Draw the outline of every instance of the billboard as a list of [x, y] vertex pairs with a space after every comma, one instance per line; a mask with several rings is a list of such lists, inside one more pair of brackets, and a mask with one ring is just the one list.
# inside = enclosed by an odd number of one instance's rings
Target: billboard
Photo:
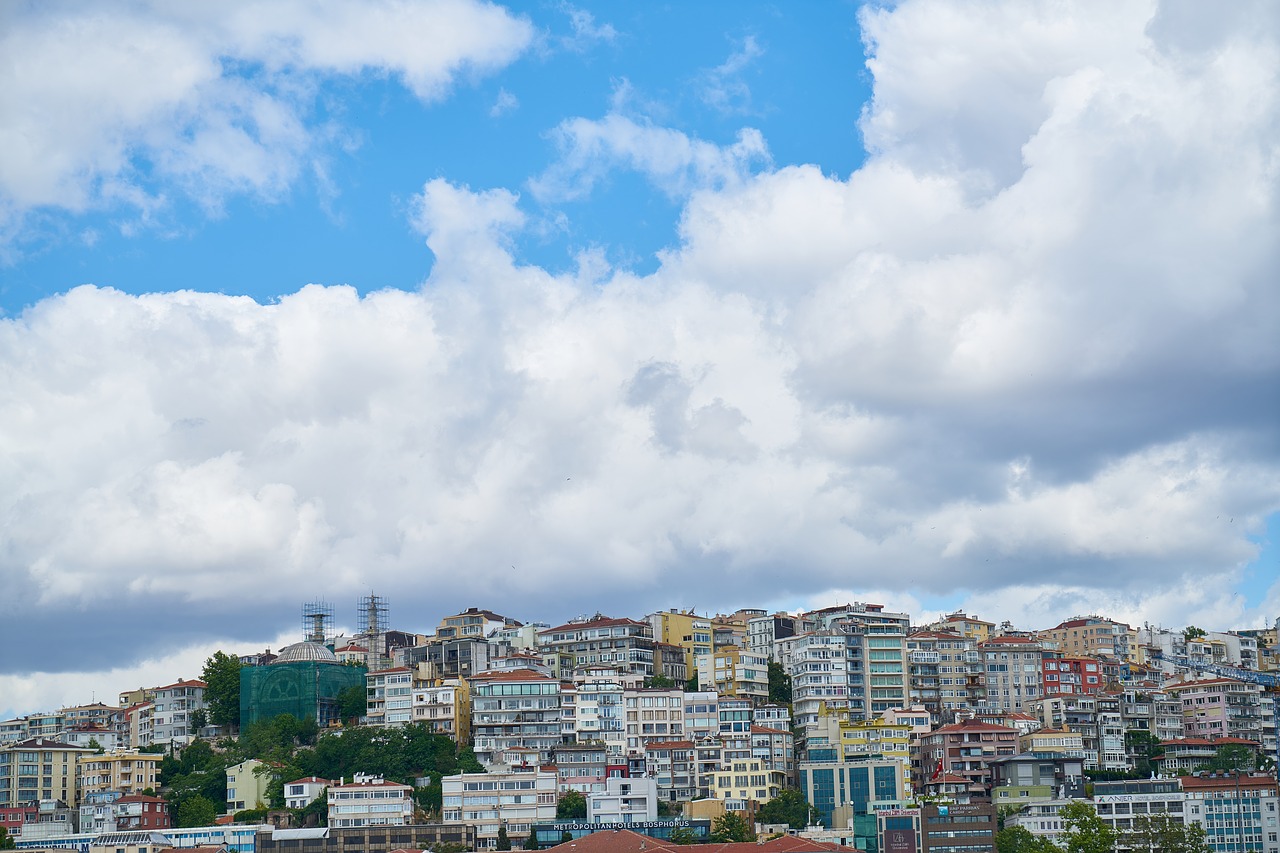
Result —
[[884, 831], [883, 853], [920, 853], [917, 844], [916, 831], [912, 829], [895, 829]]

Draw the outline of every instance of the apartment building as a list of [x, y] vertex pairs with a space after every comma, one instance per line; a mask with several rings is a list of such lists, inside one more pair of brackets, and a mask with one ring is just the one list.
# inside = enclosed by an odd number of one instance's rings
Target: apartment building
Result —
[[698, 792], [697, 771], [694, 754], [695, 744], [686, 740], [653, 741], [644, 746], [644, 773], [655, 781], [661, 799], [670, 802], [682, 802], [694, 799]]
[[338, 828], [377, 826], [399, 826], [411, 824], [414, 807], [412, 786], [389, 782], [380, 777], [356, 774], [352, 782], [332, 785], [328, 788], [327, 800], [328, 826]]
[[124, 795], [140, 794], [147, 789], [157, 790], [157, 778], [162, 755], [115, 751], [101, 754], [87, 753], [79, 756], [77, 767], [81, 795], [114, 790]]
[[1275, 728], [1274, 705], [1264, 693], [1260, 685], [1224, 678], [1205, 678], [1169, 682], [1163, 688], [1168, 695], [1182, 704], [1183, 734], [1188, 737], [1231, 737], [1261, 742], [1265, 751], [1275, 752]]
[[986, 675], [986, 707], [999, 710], [1020, 712], [1025, 710], [1027, 703], [1037, 700], [1043, 695], [1042, 681], [1044, 650], [1040, 643], [1027, 637], [1000, 635], [978, 645]]
[[0, 807], [15, 806], [34, 800], [58, 801], [70, 805], [78, 803], [79, 794], [77, 768], [80, 756], [91, 754], [94, 750], [44, 738], [32, 738], [3, 746], [0, 750]]
[[1013, 755], [1017, 753], [1019, 732], [1015, 729], [991, 725], [974, 720], [967, 720], [945, 725], [921, 739], [921, 766], [932, 776], [942, 773], [968, 779], [970, 793], [985, 794], [990, 790], [992, 776], [989, 765], [995, 758]]
[[566, 652], [573, 654], [575, 666], [607, 665], [648, 677], [653, 675], [655, 638], [652, 627], [647, 623], [629, 619], [616, 619], [598, 615], [590, 619], [565, 624], [539, 632], [539, 648], [546, 653]]
[[1042, 660], [1042, 677], [1044, 696], [1051, 696], [1069, 694], [1081, 694], [1094, 695], [1100, 693], [1106, 687], [1101, 672], [1101, 662], [1095, 658], [1067, 656], [1047, 652]]
[[711, 793], [712, 797], [723, 802], [749, 803], [762, 804], [776, 797], [787, 784], [786, 776], [783, 771], [770, 768], [763, 760], [753, 758], [728, 762], [713, 776], [714, 786]]
[[424, 724], [432, 734], [444, 734], [460, 744], [468, 743], [471, 736], [472, 699], [468, 682], [462, 679], [451, 678], [432, 685], [417, 685], [412, 689], [412, 721]]
[[909, 696], [912, 704], [926, 708], [935, 723], [952, 722], [960, 712], [975, 712], [985, 706], [986, 690], [985, 668], [974, 638], [950, 631], [913, 631], [905, 640], [909, 677]]
[[684, 724], [685, 693], [679, 688], [666, 689], [654, 688], [623, 691], [623, 710], [625, 718], [626, 752], [633, 753], [642, 751], [651, 743], [682, 739], [688, 736]]
[[533, 750], [539, 763], [549, 761], [553, 748], [562, 742], [560, 682], [532, 669], [509, 670], [496, 670], [478, 674], [471, 681], [472, 714], [471, 720], [476, 758], [487, 766], [496, 767], [503, 764], [502, 755], [513, 748]]
[[180, 680], [174, 683], [154, 688], [152, 716], [148, 743], [131, 743], [134, 748], [147, 745], [162, 744], [180, 747], [190, 742], [194, 736], [190, 730], [191, 716], [195, 711], [207, 708], [204, 698], [206, 684], [200, 680]]
[[283, 792], [286, 807], [292, 809], [300, 809], [305, 808], [324, 793], [328, 787], [335, 783], [330, 780], [312, 776], [289, 781], [284, 784]]
[[256, 759], [250, 759], [225, 769], [227, 813], [232, 814], [239, 811], [264, 807], [269, 801], [267, 789], [272, 779], [272, 773], [266, 772], [264, 763]]
[[779, 612], [769, 615], [756, 616], [747, 620], [746, 648], [749, 652], [770, 660], [776, 660], [776, 641], [793, 636], [800, 631], [800, 618], [788, 613]]
[[364, 723], [376, 727], [401, 727], [414, 720], [414, 709], [413, 670], [408, 667], [394, 667], [366, 673], [367, 708]]
[[1280, 853], [1280, 798], [1275, 777], [1265, 773], [1238, 774], [1234, 773], [1217, 773], [1179, 777], [1185, 795], [1184, 822], [1200, 824], [1204, 829], [1211, 848], [1215, 851], [1258, 851], [1262, 853]]
[[437, 627], [434, 637], [438, 640], [443, 640], [463, 638], [485, 639], [493, 632], [511, 626], [518, 627], [522, 624], [516, 620], [505, 617], [488, 610], [471, 607], [461, 613], [443, 618]]
[[721, 696], [744, 698], [759, 702], [767, 701], [769, 694], [768, 658], [745, 651], [737, 646], [724, 646], [709, 654], [698, 656], [696, 662], [700, 688], [707, 690], [713, 689]]
[[1099, 616], [1080, 616], [1064, 621], [1054, 628], [1038, 632], [1039, 637], [1053, 648], [1068, 656], [1095, 657], [1105, 656], [1140, 663], [1143, 659], [1138, 639], [1138, 631], [1127, 624]]
[[651, 627], [653, 639], [659, 643], [677, 646], [683, 651], [686, 672], [691, 674], [696, 671], [696, 660], [700, 657], [711, 654], [713, 650], [712, 641], [711, 621], [708, 617], [695, 615], [691, 610], [679, 610], [673, 609], [650, 614], [645, 618]]
[[507, 772], [484, 774], [460, 774], [442, 777], [442, 816], [444, 824], [464, 824], [474, 828], [476, 835], [475, 850], [496, 849], [500, 828], [505, 826], [513, 847], [520, 846], [533, 830], [533, 825], [555, 821], [557, 796], [557, 778], [554, 772], [533, 770], [525, 772]]
[[629, 824], [658, 820], [658, 795], [657, 783], [651, 778], [626, 778], [614, 777], [606, 780], [601, 790], [592, 793], [587, 799], [587, 819], [589, 823], [612, 824]]

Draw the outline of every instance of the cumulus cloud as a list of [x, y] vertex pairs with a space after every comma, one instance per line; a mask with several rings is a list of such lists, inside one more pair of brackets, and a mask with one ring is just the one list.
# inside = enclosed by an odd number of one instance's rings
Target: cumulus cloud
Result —
[[749, 113], [751, 109], [751, 94], [750, 87], [743, 78], [744, 72], [765, 52], [753, 36], [747, 36], [722, 64], [706, 71], [700, 77], [700, 97], [704, 103], [722, 113]]
[[[724, 607], [883, 598], [904, 609], [940, 596], [1028, 628], [1088, 610], [1169, 625], [1254, 618], [1231, 593], [1268, 515], [1280, 510], [1280, 400], [1276, 123], [1280, 113], [1275, 23], [1262, 5], [1217, 31], [1140, 6], [1050, 21], [1026, 4], [978, 7], [976, 17], [1029, 38], [954, 38], [961, 22], [912, 3], [864, 13], [877, 89], [865, 122], [875, 153], [845, 181], [810, 167], [764, 168], [762, 139], [733, 152], [619, 115], [562, 125], [565, 161], [534, 190], [557, 198], [591, 190], [605, 164], [638, 169], [685, 200], [678, 238], [649, 276], [601, 267], [599, 256], [562, 275], [522, 262], [514, 247], [527, 219], [515, 192], [429, 181], [411, 215], [436, 260], [420, 291], [359, 294], [350, 288], [311, 286], [271, 304], [184, 291], [138, 297], [84, 286], [0, 323], [0, 498], [7, 539], [0, 558], [12, 623], [24, 637], [84, 614], [184, 613], [182, 637], [261, 637], [261, 622], [319, 594], [340, 602], [374, 588], [397, 603], [397, 621], [419, 628], [473, 603], [521, 618], [556, 618], [596, 609], [636, 615], [663, 606]], [[50, 656], [49, 669], [77, 670], [138, 647], [127, 618], [109, 643]], [[1011, 101], [987, 149], [974, 138], [983, 94]]]
[[381, 75], [395, 78], [425, 102], [442, 98], [461, 76], [487, 74], [510, 63], [533, 42], [532, 25], [497, 6], [476, 0], [424, 0], [412, 3], [266, 2], [255, 0], [207, 5], [138, 2], [104, 8], [98, 4], [73, 2], [5, 7], [0, 50], [7, 59], [0, 71], [0, 150], [0, 225], [13, 240], [26, 212], [39, 209], [82, 210], [121, 206], [144, 218], [166, 203], [168, 194], [181, 191], [212, 210], [233, 192], [274, 199], [295, 181], [308, 153], [332, 133], [315, 119], [308, 104], [317, 80], [330, 75]]

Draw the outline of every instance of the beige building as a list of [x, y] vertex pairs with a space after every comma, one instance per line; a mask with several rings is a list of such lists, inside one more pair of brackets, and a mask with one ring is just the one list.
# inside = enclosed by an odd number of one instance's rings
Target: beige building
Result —
[[710, 619], [704, 616], [697, 616], [691, 611], [670, 610], [650, 614], [646, 618], [652, 628], [655, 642], [678, 646], [684, 651], [687, 674], [695, 673], [697, 658], [712, 653], [712, 628]]
[[391, 825], [402, 826], [412, 823], [414, 803], [412, 786], [386, 781], [381, 777], [356, 774], [352, 782], [330, 786], [327, 793], [328, 811], [328, 826], [338, 828]]
[[1058, 651], [1070, 656], [1112, 657], [1136, 663], [1142, 663], [1144, 656], [1138, 642], [1137, 630], [1124, 623], [1098, 616], [1075, 617], [1063, 622], [1054, 628], [1038, 632], [1039, 637]]
[[736, 646], [725, 646], [710, 654], [699, 656], [696, 660], [699, 685], [704, 690], [715, 690], [719, 695], [750, 699], [760, 702], [767, 700], [769, 693], [768, 668], [769, 658], [747, 652]]
[[412, 693], [412, 718], [414, 722], [424, 723], [433, 734], [444, 734], [460, 744], [467, 744], [471, 737], [471, 694], [468, 682], [462, 679], [447, 679], [437, 684], [415, 686]]
[[78, 803], [77, 763], [80, 756], [92, 754], [93, 750], [86, 747], [79, 747], [46, 738], [33, 738], [4, 746], [0, 751], [0, 806], [12, 806], [34, 800], [59, 800], [71, 807]]
[[713, 787], [711, 793], [713, 797], [726, 803], [743, 803], [751, 801], [761, 805], [776, 797], [786, 785], [787, 779], [785, 772], [768, 768], [764, 762], [756, 757], [728, 763], [712, 777]]
[[268, 803], [267, 788], [271, 780], [271, 774], [255, 772], [260, 768], [265, 767], [264, 763], [254, 758], [226, 768], [227, 785], [226, 789], [227, 813], [232, 814], [238, 811], [263, 807]]
[[86, 754], [79, 757], [78, 764], [79, 784], [81, 796], [102, 792], [119, 792], [125, 795], [141, 794], [145, 789], [157, 789], [157, 777], [162, 755], [120, 751], [101, 754]]

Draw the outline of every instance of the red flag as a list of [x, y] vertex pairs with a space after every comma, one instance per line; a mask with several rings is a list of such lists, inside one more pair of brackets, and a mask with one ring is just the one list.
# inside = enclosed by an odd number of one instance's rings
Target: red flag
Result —
[[931, 777], [931, 781], [935, 780], [942, 774], [943, 770], [943, 761], [939, 759], [936, 769]]

